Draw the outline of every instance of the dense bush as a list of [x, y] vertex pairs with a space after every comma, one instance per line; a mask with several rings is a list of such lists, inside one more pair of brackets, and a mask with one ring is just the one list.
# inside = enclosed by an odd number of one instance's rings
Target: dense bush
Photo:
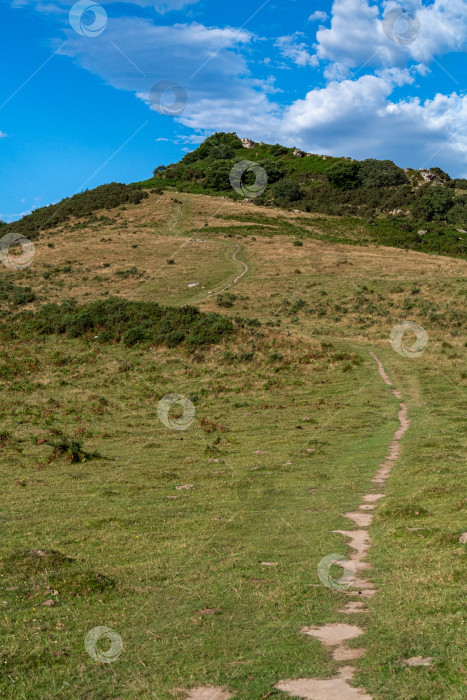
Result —
[[275, 200], [280, 203], [285, 204], [297, 201], [302, 198], [303, 194], [297, 182], [290, 178], [284, 178], [273, 184], [273, 192]]
[[360, 163], [359, 172], [359, 179], [363, 187], [376, 187], [376, 188], [400, 185], [407, 184], [408, 180], [403, 169], [397, 166], [391, 160], [386, 160], [366, 159]]
[[225, 191], [231, 189], [230, 178], [230, 173], [234, 164], [232, 160], [221, 160], [211, 163], [209, 168], [206, 171], [205, 183], [207, 187], [220, 191]]
[[463, 227], [467, 226], [467, 196], [464, 195], [454, 198], [453, 205], [449, 210], [447, 214], [447, 219], [450, 223], [455, 224], [459, 224], [463, 226]]
[[343, 161], [333, 164], [327, 173], [327, 176], [332, 185], [343, 190], [356, 188], [360, 184], [359, 177], [359, 171], [360, 167], [358, 163], [347, 161]]
[[439, 178], [443, 181], [448, 182], [446, 181], [451, 181], [449, 174], [445, 172], [445, 171], [438, 167], [431, 167], [430, 170], [436, 174], [437, 174]]
[[80, 307], [71, 302], [60, 305], [52, 304], [44, 306], [34, 315], [25, 320], [32, 331], [41, 334], [66, 334], [70, 337], [80, 337], [95, 338], [100, 342], [118, 342], [122, 340], [126, 345], [131, 346], [143, 341], [157, 345], [164, 343], [171, 347], [183, 344], [190, 350], [202, 345], [218, 343], [222, 338], [233, 331], [233, 324], [229, 319], [216, 313], [203, 313], [194, 307], [165, 307], [153, 302], [143, 302], [129, 301], [119, 298], [111, 298], [103, 301], [96, 301]]
[[438, 185], [430, 188], [427, 193], [420, 198], [418, 205], [417, 211], [419, 210], [426, 221], [445, 219], [447, 214], [454, 204], [454, 199], [450, 190]]
[[224, 160], [233, 158], [237, 150], [242, 148], [242, 142], [235, 133], [218, 132], [209, 137], [194, 151], [189, 153], [182, 159], [182, 163], [189, 164], [205, 159]]

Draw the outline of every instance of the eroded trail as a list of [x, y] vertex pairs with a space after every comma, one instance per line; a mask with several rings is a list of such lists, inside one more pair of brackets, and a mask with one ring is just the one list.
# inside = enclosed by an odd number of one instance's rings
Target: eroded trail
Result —
[[208, 297], [215, 294], [215, 295], [219, 294], [223, 292], [227, 289], [234, 285], [248, 272], [249, 268], [247, 264], [241, 260], [236, 257], [241, 248], [238, 244], [235, 250], [231, 257], [232, 260], [241, 264], [243, 268], [242, 272], [234, 278], [234, 279], [221, 289], [215, 292], [209, 292], [207, 296]]
[[[410, 425], [407, 415], [407, 405], [401, 401], [398, 416], [400, 424], [389, 445], [388, 453], [372, 480], [375, 485], [371, 491], [365, 495], [356, 512], [349, 512], [344, 515], [355, 525], [354, 529], [335, 531], [349, 538], [349, 546], [354, 550], [350, 557], [355, 573], [355, 578], [347, 593], [352, 599], [339, 612], [347, 618], [353, 614], [367, 611], [365, 599], [373, 596], [376, 591], [373, 583], [360, 575], [372, 566], [365, 560], [371, 544], [368, 531], [373, 519], [371, 511], [375, 509], [377, 503], [384, 495], [381, 491], [401, 451], [401, 440]], [[303, 627], [302, 632], [317, 639], [325, 646], [332, 647], [334, 660], [341, 665], [335, 678], [324, 680], [306, 678], [280, 681], [276, 687], [292, 696], [309, 700], [372, 700], [364, 690], [349, 685], [356, 669], [347, 663], [365, 654], [365, 648], [349, 648], [345, 642], [364, 634], [360, 627], [345, 622], [328, 624], [320, 627], [316, 626]], [[398, 390], [394, 388], [381, 362], [374, 353], [370, 353], [377, 364], [379, 373], [384, 382], [391, 387], [395, 397], [401, 400], [402, 396]]]

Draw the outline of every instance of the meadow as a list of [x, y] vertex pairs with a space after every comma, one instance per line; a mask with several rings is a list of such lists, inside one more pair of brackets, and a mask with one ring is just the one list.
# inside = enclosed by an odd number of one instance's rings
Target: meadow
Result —
[[[370, 528], [369, 570], [364, 573], [377, 591], [351, 619], [365, 632], [348, 646], [367, 650], [354, 664], [354, 684], [377, 700], [456, 700], [465, 697], [465, 545], [458, 541], [465, 528], [465, 286], [466, 260], [382, 245], [351, 219], [261, 207], [225, 198], [166, 191], [83, 218], [72, 218], [36, 236], [33, 265], [23, 271], [1, 269], [0, 436], [2, 506], [0, 694], [10, 698], [148, 698], [183, 700], [197, 686], [223, 687], [240, 700], [291, 697], [275, 687], [281, 679], [334, 677], [338, 667], [330, 649], [300, 631], [305, 626], [342, 622], [347, 593], [324, 586], [318, 575], [318, 563], [333, 552], [349, 556], [349, 543], [335, 531], [350, 529], [345, 513], [358, 508], [398, 426], [398, 400], [381, 378], [371, 352], [376, 353], [407, 406], [410, 426]], [[417, 358], [397, 354], [389, 340], [393, 326], [409, 319], [428, 332], [427, 349]], [[194, 419], [186, 431], [166, 426], [157, 411], [162, 397], [175, 393], [187, 398], [195, 408]], [[113, 663], [98, 662], [84, 646], [88, 633], [101, 625], [116, 632], [118, 654]], [[409, 666], [404, 662], [411, 657], [430, 658], [428, 665]]]

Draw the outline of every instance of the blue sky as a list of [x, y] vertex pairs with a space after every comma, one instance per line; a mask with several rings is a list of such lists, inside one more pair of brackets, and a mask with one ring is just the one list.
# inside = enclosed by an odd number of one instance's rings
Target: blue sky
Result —
[[[94, 3], [84, 0], [77, 5], [71, 0], [8, 0], [0, 5], [2, 80], [0, 88], [0, 218], [11, 222], [34, 208], [109, 181], [129, 182], [149, 177], [156, 165], [174, 162], [215, 130], [227, 130], [258, 140], [300, 147], [316, 153], [392, 159], [404, 167], [426, 167], [439, 165], [455, 176], [467, 176], [467, 100], [466, 91], [467, 3], [463, 0], [369, 2], [365, 0], [257, 0], [238, 0], [234, 3], [209, 0], [141, 0]], [[181, 104], [175, 116], [169, 104], [175, 93], [151, 89], [162, 80], [176, 85]]]

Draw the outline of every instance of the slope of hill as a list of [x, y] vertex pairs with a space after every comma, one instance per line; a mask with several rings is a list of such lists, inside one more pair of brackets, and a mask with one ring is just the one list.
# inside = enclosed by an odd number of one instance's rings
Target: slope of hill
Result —
[[[197, 697], [196, 686], [225, 687], [220, 698], [235, 693], [238, 700], [291, 697], [276, 686], [288, 678], [335, 679], [342, 663], [356, 667], [353, 683], [376, 700], [418, 698], [463, 699], [462, 559], [465, 503], [462, 416], [465, 385], [465, 260], [374, 244], [361, 217], [321, 214], [201, 194], [169, 191], [151, 184], [142, 200], [69, 217], [50, 229], [36, 231], [34, 260], [25, 270], [0, 268], [0, 375], [1, 403], [0, 456], [1, 517], [9, 534], [1, 541], [1, 692], [7, 697], [186, 700]], [[338, 555], [352, 561], [349, 520], [369, 492], [384, 496], [366, 518], [371, 547], [350, 589], [323, 583], [321, 561]], [[342, 662], [302, 629], [349, 621], [363, 633], [343, 650], [354, 660]], [[410, 427], [400, 441], [401, 451], [385, 486], [372, 482], [399, 427], [400, 400], [406, 404]], [[183, 426], [179, 406], [163, 415], [164, 399], [175, 394], [194, 408]], [[382, 380], [371, 352], [377, 354], [402, 400]], [[411, 328], [427, 334], [421, 351], [414, 352]], [[406, 320], [413, 324], [397, 346], [393, 329]], [[90, 647], [90, 635], [110, 630], [112, 645], [104, 640]], [[340, 580], [343, 568], [333, 565], [330, 580]], [[427, 665], [407, 665], [415, 657]]]
[[[297, 149], [242, 140], [232, 133], [216, 133], [208, 138], [199, 148], [189, 153], [177, 164], [156, 167], [153, 178], [138, 184], [149, 187], [174, 188], [180, 191], [199, 193], [220, 194], [234, 198], [252, 197], [258, 205], [287, 207], [306, 212], [315, 212], [349, 218], [359, 217], [351, 223], [364, 227], [368, 240], [394, 246], [458, 256], [466, 256], [465, 230], [467, 226], [467, 180], [452, 180], [447, 173], [436, 167], [426, 170], [403, 170], [390, 161], [366, 160], [362, 162], [307, 153]], [[237, 163], [247, 160], [250, 166], [239, 179], [240, 187], [236, 193], [232, 185], [232, 172]]]

